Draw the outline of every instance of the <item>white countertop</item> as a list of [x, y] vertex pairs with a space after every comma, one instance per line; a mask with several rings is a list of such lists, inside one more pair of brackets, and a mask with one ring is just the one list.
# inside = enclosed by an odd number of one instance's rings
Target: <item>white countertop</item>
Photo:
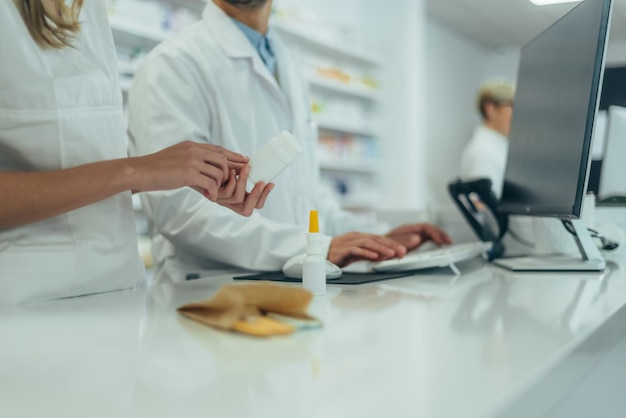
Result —
[[324, 329], [262, 340], [213, 330], [179, 316], [174, 309], [187, 302], [207, 299], [227, 277], [209, 278], [185, 283], [64, 300], [0, 311], [0, 417], [126, 418], [196, 417], [264, 417], [281, 418], [406, 417], [467, 418], [511, 416], [540, 417], [563, 397], [626, 332], [626, 260], [613, 260], [604, 274], [513, 274], [477, 261], [460, 264], [463, 275], [456, 278], [446, 270], [359, 286], [329, 286], [327, 296], [315, 298], [310, 311], [325, 322]]

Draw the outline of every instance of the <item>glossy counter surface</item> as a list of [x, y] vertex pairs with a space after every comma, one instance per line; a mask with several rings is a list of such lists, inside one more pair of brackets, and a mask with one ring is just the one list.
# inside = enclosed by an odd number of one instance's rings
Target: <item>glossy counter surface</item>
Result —
[[447, 270], [360, 286], [329, 286], [327, 296], [315, 298], [310, 311], [325, 322], [324, 329], [264, 340], [216, 331], [180, 317], [174, 309], [187, 302], [206, 299], [229, 278], [210, 278], [174, 285], [157, 286], [144, 291], [128, 291], [58, 301], [0, 311], [0, 417], [128, 417], [155, 418], [180, 416], [209, 417], [283, 417], [287, 418], [340, 417], [526, 417], [543, 416], [626, 332], [626, 263], [611, 260], [604, 274], [514, 274], [474, 261], [458, 265], [465, 274], [456, 278]]

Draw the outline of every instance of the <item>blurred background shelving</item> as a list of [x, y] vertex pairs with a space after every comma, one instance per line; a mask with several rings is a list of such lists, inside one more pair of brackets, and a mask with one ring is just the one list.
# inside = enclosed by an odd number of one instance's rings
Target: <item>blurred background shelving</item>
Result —
[[277, 31], [295, 54], [304, 77], [309, 82], [312, 98], [312, 113], [319, 129], [318, 148], [321, 165], [321, 177], [325, 186], [334, 193], [345, 209], [371, 214], [375, 210], [380, 199], [378, 170], [380, 157], [378, 116], [382, 110], [380, 89], [377, 74], [383, 62], [376, 48], [364, 42], [354, 28], [329, 24], [318, 19], [314, 13], [304, 8], [283, 7], [279, 1], [275, 6], [271, 27]]

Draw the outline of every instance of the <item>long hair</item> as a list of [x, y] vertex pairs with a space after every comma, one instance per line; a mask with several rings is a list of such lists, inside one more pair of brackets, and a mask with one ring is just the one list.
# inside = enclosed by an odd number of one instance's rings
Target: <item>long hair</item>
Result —
[[83, 4], [83, 0], [73, 0], [71, 6], [67, 6], [63, 0], [51, 0], [52, 6], [45, 6], [43, 0], [14, 0], [15, 3], [34, 41], [43, 48], [60, 48], [72, 46], [72, 42], [80, 29], [80, 25], [78, 18], [81, 8]]

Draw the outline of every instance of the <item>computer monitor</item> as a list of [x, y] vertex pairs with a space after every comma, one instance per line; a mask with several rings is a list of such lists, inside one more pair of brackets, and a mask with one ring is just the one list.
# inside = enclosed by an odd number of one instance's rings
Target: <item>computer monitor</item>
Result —
[[612, 0], [585, 0], [523, 47], [520, 59], [514, 110], [509, 137], [510, 141], [503, 193], [498, 209], [503, 213], [521, 215], [553, 217], [570, 221], [581, 252], [581, 257], [527, 257], [496, 260], [497, 264], [510, 269], [542, 271], [551, 270], [603, 270], [605, 263], [587, 229], [580, 219], [590, 166], [592, 137], [595, 117], [598, 108], [612, 5]]
[[608, 112], [607, 126], [603, 151], [599, 190], [598, 195], [599, 201], [604, 201], [608, 203], [622, 204], [626, 204], [626, 108], [617, 106], [610, 106]]

